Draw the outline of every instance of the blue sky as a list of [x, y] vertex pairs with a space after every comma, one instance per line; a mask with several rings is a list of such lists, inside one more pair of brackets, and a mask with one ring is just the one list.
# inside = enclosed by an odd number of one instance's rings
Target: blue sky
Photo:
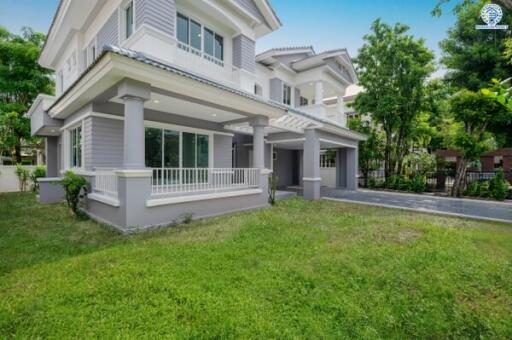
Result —
[[[432, 18], [430, 12], [438, 0], [270, 0], [284, 25], [280, 30], [260, 39], [257, 46], [258, 53], [269, 48], [281, 46], [314, 45], [316, 52], [342, 47], [346, 47], [352, 56], [357, 56], [357, 51], [363, 42], [362, 38], [367, 33], [372, 22], [379, 17], [389, 23], [401, 22], [410, 26], [412, 35], [424, 38], [428, 46], [440, 56], [438, 44], [446, 35], [446, 31], [454, 22], [454, 18], [448, 7], [441, 18]], [[27, 25], [38, 31], [47, 32], [59, 0], [0, 0], [0, 25], [7, 27], [11, 31], [18, 32], [22, 26]]]

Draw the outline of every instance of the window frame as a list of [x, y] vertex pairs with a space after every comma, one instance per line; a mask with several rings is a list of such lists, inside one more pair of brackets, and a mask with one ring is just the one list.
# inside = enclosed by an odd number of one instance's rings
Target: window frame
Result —
[[[83, 120], [77, 124], [67, 129], [67, 139], [68, 141], [66, 151], [68, 156], [67, 167], [70, 169], [84, 169], [84, 131]], [[76, 131], [80, 129], [80, 139], [77, 143], [76, 136]], [[79, 157], [76, 157], [76, 152], [79, 151]]]
[[[288, 84], [283, 82], [282, 93], [282, 102], [284, 105], [291, 106], [292, 102], [292, 86], [291, 86]], [[284, 94], [288, 94], [287, 96]], [[285, 90], [290, 90], [288, 91]]]
[[[135, 32], [135, 5], [133, 0], [128, 0], [130, 1], [126, 1], [122, 7], [122, 11], [121, 16], [122, 18], [121, 23], [122, 25], [123, 39], [126, 40], [133, 36]], [[131, 26], [131, 31], [129, 35], [128, 32], [128, 10], [131, 6], [131, 15], [132, 19]]]

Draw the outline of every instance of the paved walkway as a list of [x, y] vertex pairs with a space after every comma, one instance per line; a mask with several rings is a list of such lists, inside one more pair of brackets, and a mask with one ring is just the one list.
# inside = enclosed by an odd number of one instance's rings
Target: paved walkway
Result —
[[444, 214], [488, 220], [494, 220], [512, 223], [512, 204], [499, 202], [493, 202], [451, 198], [438, 197], [423, 195], [407, 194], [366, 190], [350, 191], [322, 188], [322, 196], [326, 198], [372, 205], [434, 213]]

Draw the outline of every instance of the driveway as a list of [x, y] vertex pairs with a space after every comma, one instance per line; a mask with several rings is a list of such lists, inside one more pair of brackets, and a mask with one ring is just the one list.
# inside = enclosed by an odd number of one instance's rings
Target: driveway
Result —
[[371, 205], [434, 213], [474, 218], [488, 220], [502, 221], [512, 223], [512, 204], [499, 202], [482, 201], [466, 199], [449, 198], [402, 193], [396, 193], [366, 190], [352, 191], [322, 188], [322, 195], [324, 198]]

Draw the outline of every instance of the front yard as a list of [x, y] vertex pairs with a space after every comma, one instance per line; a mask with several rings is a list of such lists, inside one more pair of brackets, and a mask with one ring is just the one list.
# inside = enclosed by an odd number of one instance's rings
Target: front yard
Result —
[[2, 194], [0, 200], [0, 337], [46, 337], [59, 338], [82, 337], [132, 338], [145, 337], [291, 338], [462, 337], [512, 338], [512, 227], [508, 225], [443, 217], [325, 201], [311, 203], [298, 199], [281, 202], [274, 208], [216, 218], [168, 229], [125, 237], [91, 221], [74, 221], [69, 218], [64, 205], [39, 206], [32, 194]]

